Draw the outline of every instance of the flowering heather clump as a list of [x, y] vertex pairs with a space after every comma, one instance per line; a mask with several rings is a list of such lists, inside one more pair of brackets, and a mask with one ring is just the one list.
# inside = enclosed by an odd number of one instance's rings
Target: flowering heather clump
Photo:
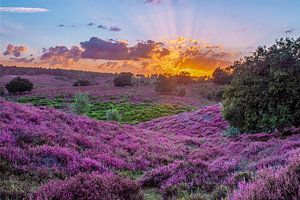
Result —
[[132, 180], [122, 178], [118, 176], [114, 175], [110, 173], [106, 173], [102, 174], [93, 173], [91, 174], [80, 174], [76, 176], [66, 180], [62, 181], [52, 181], [42, 186], [32, 195], [33, 199], [41, 199], [64, 200], [109, 200], [142, 200], [143, 197], [140, 186]]
[[296, 200], [300, 199], [300, 161], [298, 157], [298, 160], [292, 161], [288, 166], [278, 170], [265, 170], [261, 172], [258, 177], [254, 182], [248, 183], [243, 182], [239, 185], [239, 189], [233, 194], [232, 200], [255, 200], [259, 199], [264, 200], [262, 199], [275, 200]]
[[[256, 177], [259, 171], [273, 169], [275, 174], [282, 174], [283, 168], [290, 164], [292, 159], [300, 156], [300, 139], [299, 128], [292, 128], [285, 136], [277, 133], [261, 133], [241, 135], [234, 137], [224, 137], [223, 133], [228, 127], [228, 123], [222, 119], [220, 105], [207, 106], [196, 111], [162, 118], [136, 125], [122, 125], [117, 123], [98, 121], [89, 118], [66, 113], [50, 108], [42, 107], [38, 108], [5, 101], [0, 98], [0, 199], [17, 199], [31, 194], [36, 195], [47, 195], [53, 199], [66, 195], [65, 191], [73, 191], [71, 195], [76, 195], [77, 188], [81, 187], [77, 180], [84, 180], [86, 191], [91, 191], [99, 186], [92, 181], [104, 183], [104, 177], [115, 177], [111, 174], [119, 174], [123, 176], [117, 178], [122, 185], [128, 181], [124, 176], [130, 177], [142, 185], [142, 189], [159, 191], [165, 199], [175, 199], [186, 195], [190, 198], [203, 197], [213, 198], [227, 195], [249, 199], [246, 194], [252, 195], [251, 188], [265, 178]], [[91, 175], [98, 177], [90, 180], [95, 186], [89, 186], [89, 179]], [[111, 188], [106, 193], [121, 194]], [[282, 178], [275, 178], [278, 183], [286, 184]], [[238, 186], [250, 192], [244, 193], [240, 189], [234, 193]], [[282, 187], [282, 192], [286, 191], [286, 187]], [[91, 196], [98, 194], [90, 192]], [[132, 182], [127, 185], [136, 184]]]

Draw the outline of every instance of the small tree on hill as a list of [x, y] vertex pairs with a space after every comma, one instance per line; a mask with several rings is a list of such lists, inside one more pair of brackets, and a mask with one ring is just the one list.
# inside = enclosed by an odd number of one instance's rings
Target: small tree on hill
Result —
[[119, 74], [114, 78], [113, 83], [114, 81], [114, 86], [117, 87], [133, 86], [132, 81], [133, 74], [129, 72], [123, 72]]
[[287, 38], [277, 41], [274, 45], [269, 48], [264, 47], [260, 47], [254, 52], [252, 56], [246, 57], [232, 66], [233, 70], [233, 79], [229, 86], [225, 89], [223, 105], [224, 107], [223, 114], [233, 127], [237, 127], [242, 131], [268, 131], [276, 129], [282, 129], [286, 127], [300, 125], [300, 37], [296, 40]]
[[29, 79], [22, 78], [18, 76], [13, 79], [8, 83], [7, 82], [6, 86], [5, 86], [9, 93], [15, 94], [17, 93], [22, 94], [20, 93], [28, 91], [30, 92], [33, 88], [33, 83], [28, 80]]

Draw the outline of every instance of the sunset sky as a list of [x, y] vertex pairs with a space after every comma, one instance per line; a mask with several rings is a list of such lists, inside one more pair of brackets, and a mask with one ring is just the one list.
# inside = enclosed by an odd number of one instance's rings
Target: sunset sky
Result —
[[181, 71], [187, 71], [195, 75], [209, 75], [216, 66], [225, 67], [245, 55], [249, 55], [258, 45], [270, 45], [277, 39], [281, 37], [300, 37], [300, 0], [1, 0], [0, 49], [0, 63], [7, 65], [28, 66], [41, 66], [45, 67], [88, 70], [104, 72], [116, 72], [127, 71], [146, 74], [155, 73], [177, 73]]

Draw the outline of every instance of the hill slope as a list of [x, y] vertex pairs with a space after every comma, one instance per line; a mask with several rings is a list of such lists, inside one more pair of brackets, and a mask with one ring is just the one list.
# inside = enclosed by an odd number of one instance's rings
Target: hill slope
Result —
[[[154, 187], [159, 189], [165, 199], [181, 195], [180, 190], [189, 192], [196, 191], [210, 195], [221, 185], [225, 185], [230, 192], [236, 189], [238, 182], [245, 180], [238, 178], [242, 175], [253, 179], [255, 173], [259, 170], [269, 168], [276, 168], [287, 165], [300, 156], [300, 134], [291, 135], [283, 138], [276, 134], [261, 133], [241, 136], [234, 138], [228, 138], [221, 136], [228, 125], [222, 118], [219, 105], [206, 107], [197, 111], [163, 118], [135, 126], [123, 125], [89, 119], [47, 108], [39, 108], [8, 102], [0, 98], [0, 174], [1, 178], [0, 193], [2, 197], [19, 194], [25, 196], [35, 191], [42, 185], [47, 188], [51, 188], [52, 180], [64, 180], [58, 184], [62, 188], [82, 179], [83, 174], [96, 173], [105, 176], [109, 173], [122, 175], [121, 179], [125, 179], [124, 175], [136, 179], [135, 183], [144, 188]], [[97, 181], [104, 181], [102, 177]]]

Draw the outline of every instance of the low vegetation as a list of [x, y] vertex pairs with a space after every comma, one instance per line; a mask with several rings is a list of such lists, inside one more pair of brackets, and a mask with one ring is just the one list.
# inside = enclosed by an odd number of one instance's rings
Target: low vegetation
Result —
[[123, 72], [119, 74], [114, 78], [113, 83], [114, 81], [114, 86], [117, 87], [133, 86], [132, 80], [133, 78], [133, 74], [128, 72]]
[[225, 118], [233, 126], [245, 132], [271, 131], [276, 129], [283, 130], [285, 127], [300, 126], [300, 63], [299, 59], [300, 45], [300, 38], [295, 40], [291, 39], [282, 39], [278, 41], [272, 46], [268, 48], [264, 47], [259, 47], [252, 55], [247, 57], [231, 66], [233, 69], [233, 79], [231, 83], [225, 90], [223, 103], [224, 107], [223, 113]]
[[90, 86], [91, 85], [90, 81], [86, 80], [79, 80], [75, 82], [74, 81], [73, 86], [77, 87], [80, 86]]
[[28, 80], [29, 79], [22, 78], [18, 76], [13, 79], [8, 83], [7, 82], [6, 86], [5, 86], [9, 93], [16, 94], [16, 93], [20, 94], [24, 92], [30, 92], [33, 88], [33, 83]]

